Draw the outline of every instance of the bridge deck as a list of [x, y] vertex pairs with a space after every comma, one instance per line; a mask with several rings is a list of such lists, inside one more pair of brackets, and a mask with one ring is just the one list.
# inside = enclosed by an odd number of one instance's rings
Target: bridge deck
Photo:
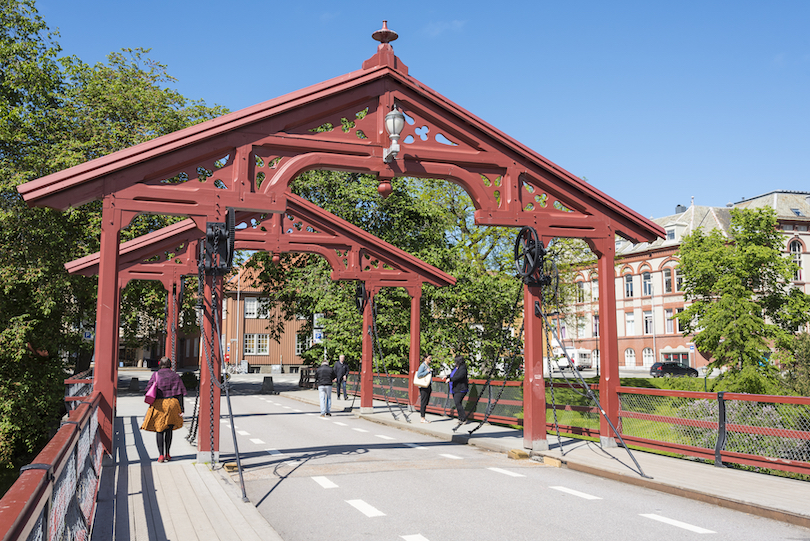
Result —
[[171, 540], [194, 541], [269, 541], [282, 539], [253, 505], [242, 501], [239, 487], [233, 484], [229, 476], [220, 470], [210, 470], [209, 465], [196, 463], [196, 448], [185, 441], [186, 429], [175, 431], [172, 447], [172, 461], [167, 463], [156, 463], [157, 447], [154, 435], [140, 430], [146, 408], [141, 395], [119, 396], [115, 429], [115, 464], [105, 465], [99, 490], [96, 516], [93, 526], [92, 541], [142, 541]]

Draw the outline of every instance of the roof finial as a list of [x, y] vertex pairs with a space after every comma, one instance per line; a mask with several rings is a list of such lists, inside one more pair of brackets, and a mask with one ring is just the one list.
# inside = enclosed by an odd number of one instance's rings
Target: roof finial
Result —
[[372, 36], [373, 39], [378, 41], [383, 44], [391, 42], [398, 38], [398, 34], [394, 31], [388, 29], [386, 19], [383, 22], [383, 28], [373, 33]]

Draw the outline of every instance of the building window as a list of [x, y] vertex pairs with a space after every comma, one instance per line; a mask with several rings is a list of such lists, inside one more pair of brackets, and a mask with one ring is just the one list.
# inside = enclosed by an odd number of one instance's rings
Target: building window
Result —
[[670, 334], [674, 333], [673, 309], [665, 309], [665, 316], [666, 334]]
[[644, 335], [654, 334], [653, 319], [653, 315], [651, 311], [646, 311], [643, 313], [644, 323]]
[[626, 319], [625, 336], [631, 336], [635, 334], [634, 327], [634, 313], [630, 312], [625, 314]]
[[663, 360], [666, 362], [675, 362], [681, 364], [685, 366], [689, 366], [689, 358], [688, 353], [663, 353]]
[[586, 320], [585, 316], [577, 316], [576, 321], [577, 328], [576, 331], [577, 338], [585, 338]]
[[665, 293], [672, 293], [672, 270], [668, 268], [663, 270], [664, 282], [664, 289]]
[[298, 334], [296, 338], [296, 345], [295, 356], [301, 356], [309, 348], [311, 344], [310, 337], [307, 335]]
[[594, 314], [593, 319], [593, 334], [594, 338], [599, 336], [599, 316]]
[[558, 320], [559, 328], [559, 338], [562, 340], [567, 338], [566, 325], [566, 324], [565, 320], [561, 319]]
[[795, 240], [790, 243], [791, 260], [799, 267], [795, 269], [793, 278], [796, 282], [802, 280], [802, 245], [800, 241]]
[[576, 283], [576, 291], [577, 303], [584, 303], [585, 301], [585, 291], [584, 282], [580, 281]]
[[802, 217], [803, 215], [802, 211], [800, 209], [796, 208], [791, 208], [791, 211], [798, 217]]
[[599, 297], [599, 294], [598, 279], [594, 278], [591, 282], [591, 293], [592, 301], [597, 301]]
[[650, 272], [644, 272], [642, 275], [642, 296], [652, 296], [652, 283], [651, 276]]
[[643, 365], [648, 367], [652, 365], [655, 361], [655, 356], [653, 350], [650, 348], [643, 348]]
[[683, 283], [683, 279], [681, 273], [679, 273], [677, 269], [674, 269], [675, 275], [675, 290], [679, 292], [682, 290]]
[[625, 350], [625, 366], [635, 366], [635, 351], [631, 348], [629, 348]]
[[245, 297], [244, 300], [244, 317], [247, 319], [254, 319], [258, 317], [258, 299], [255, 297]]
[[675, 240], [675, 229], [673, 228], [671, 228], [666, 230], [666, 239], [669, 240]]
[[625, 298], [633, 298], [633, 276], [629, 274], [625, 276]]
[[265, 334], [244, 334], [244, 355], [269, 355], [269, 335]]
[[[677, 318], [675, 320], [676, 332], [680, 333], [682, 332], [682, 328], [680, 322]], [[681, 313], [684, 309], [679, 307], [676, 311], [676, 316]]]

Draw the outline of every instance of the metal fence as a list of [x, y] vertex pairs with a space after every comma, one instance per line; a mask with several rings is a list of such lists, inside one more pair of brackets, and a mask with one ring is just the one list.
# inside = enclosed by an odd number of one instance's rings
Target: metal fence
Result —
[[732, 393], [712, 393], [619, 387], [621, 434], [627, 442], [645, 447], [713, 460], [720, 467], [725, 462], [810, 474], [810, 398], [799, 397], [755, 395]]
[[93, 393], [93, 367], [83, 372], [65, 380], [65, 400], [67, 409], [71, 410]]
[[95, 392], [71, 410], [68, 419], [32, 463], [22, 468], [19, 478], [0, 501], [0, 538], [7, 540], [25, 539], [31, 541], [67, 541], [88, 539], [95, 510], [95, 503], [101, 474], [103, 450], [98, 432], [98, 407], [102, 396]]

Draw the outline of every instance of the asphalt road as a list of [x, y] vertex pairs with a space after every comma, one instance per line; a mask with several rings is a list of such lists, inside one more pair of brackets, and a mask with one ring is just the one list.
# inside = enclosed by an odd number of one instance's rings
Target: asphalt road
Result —
[[[673, 541], [702, 538], [746, 540], [810, 539], [810, 530], [565, 469], [544, 466], [536, 462], [510, 460], [505, 456], [358, 419], [341, 409], [348, 403], [333, 400], [333, 416], [320, 419], [317, 407], [280, 396], [234, 394], [232, 402], [247, 495], [285, 541], [346, 540], [467, 541], [471, 540], [604, 539]], [[232, 452], [230, 419], [222, 418], [221, 448], [223, 460]]]

